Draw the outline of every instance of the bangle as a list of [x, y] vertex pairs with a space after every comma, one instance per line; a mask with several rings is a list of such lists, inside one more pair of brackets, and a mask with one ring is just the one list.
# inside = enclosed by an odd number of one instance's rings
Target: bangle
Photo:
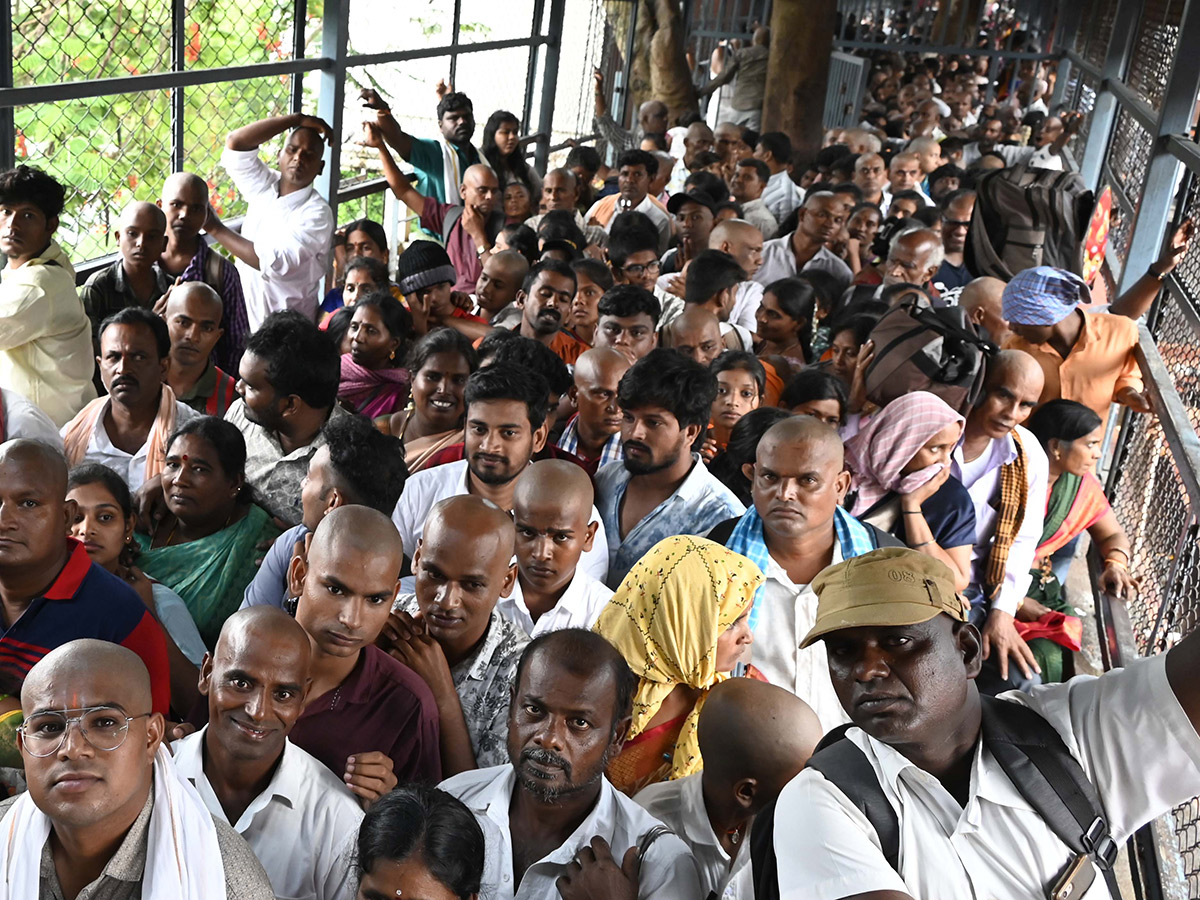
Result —
[[1106, 558], [1104, 561], [1106, 565], [1112, 565], [1117, 566], [1128, 572], [1129, 568], [1128, 564], [1119, 560], [1110, 558]]
[[1151, 264], [1148, 268], [1146, 274], [1151, 277], [1160, 282], [1164, 280], [1166, 274], [1155, 270], [1155, 264]]
[[1109, 553], [1120, 553], [1128, 560], [1132, 559], [1130, 551], [1124, 549], [1119, 547], [1115, 547], [1110, 549]]
[[923, 512], [919, 509], [914, 511], [904, 510], [900, 511], [905, 515], [923, 515]]

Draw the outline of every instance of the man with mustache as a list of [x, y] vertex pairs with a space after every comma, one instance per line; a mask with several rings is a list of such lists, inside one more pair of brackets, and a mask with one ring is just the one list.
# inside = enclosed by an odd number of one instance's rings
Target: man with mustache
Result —
[[203, 282], [185, 282], [175, 287], [167, 298], [162, 315], [166, 322], [171, 340], [171, 347], [167, 381], [177, 398], [202, 414], [223, 416], [237, 397], [236, 380], [210, 359], [222, 336], [223, 304], [217, 291]]
[[822, 191], [808, 195], [800, 208], [797, 227], [790, 235], [766, 241], [763, 247], [761, 265], [752, 278], [765, 287], [782, 278], [793, 277], [807, 270], [826, 271], [837, 279], [839, 293], [848, 286], [853, 276], [850, 267], [825, 246], [841, 229], [846, 217], [843, 203], [831, 192]]
[[[533, 900], [634, 900], [640, 896], [660, 900], [690, 900], [702, 896], [694, 863], [685, 844], [629, 798], [616, 791], [604, 774], [609, 761], [621, 751], [629, 726], [637, 680], [619, 653], [602, 636], [572, 627], [543, 635], [529, 644], [518, 662], [507, 724], [507, 763], [495, 767], [461, 774], [442, 783], [441, 788], [458, 797], [475, 815], [485, 834], [485, 866], [483, 883], [494, 889], [494, 900], [512, 900], [516, 895]], [[638, 850], [643, 841], [647, 846], [638, 865]]]
[[205, 655], [200, 676], [200, 692], [206, 696], [210, 722], [202, 729], [176, 742], [172, 748], [176, 768], [195, 788], [214, 819], [231, 825], [246, 840], [266, 871], [276, 895], [306, 900], [350, 900], [350, 869], [354, 836], [364, 815], [350, 790], [326, 767], [287, 738], [305, 705], [310, 685], [308, 635], [296, 621], [280, 610], [264, 607], [235, 613], [225, 622], [213, 653]]
[[578, 411], [568, 422], [558, 442], [559, 448], [573, 454], [583, 461], [586, 470], [593, 475], [600, 466], [621, 459], [621, 413], [617, 398], [619, 381], [631, 364], [625, 355], [609, 347], [597, 347], [582, 354], [576, 362], [573, 373], [573, 384], [567, 395], [571, 406]]
[[537, 341], [547, 346], [568, 366], [573, 365], [588, 346], [561, 327], [569, 314], [576, 287], [576, 278], [570, 264], [551, 259], [542, 261], [530, 269], [516, 298], [516, 305], [522, 312], [522, 319], [516, 331], [523, 336]]
[[177, 427], [200, 416], [197, 412], [177, 399], [165, 381], [169, 362], [170, 338], [166, 322], [146, 308], [128, 307], [107, 318], [100, 327], [100, 355], [96, 358], [107, 396], [89, 402], [61, 431], [69, 465], [90, 462], [102, 463], [117, 472], [133, 491], [162, 471], [167, 440]]
[[518, 572], [512, 561], [515, 544], [514, 524], [508, 514], [489, 501], [477, 497], [459, 496], [440, 501], [433, 507], [413, 556], [416, 593], [399, 595], [379, 643], [421, 677], [432, 691], [438, 706], [443, 773], [453, 774], [502, 762], [511, 687], [518, 657], [530, 638], [522, 628], [496, 610], [499, 598], [511, 593]]

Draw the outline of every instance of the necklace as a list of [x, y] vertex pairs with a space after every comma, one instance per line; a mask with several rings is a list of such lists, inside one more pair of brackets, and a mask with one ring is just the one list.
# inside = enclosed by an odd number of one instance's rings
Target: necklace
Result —
[[736, 846], [741, 842], [744, 823], [742, 823], [735, 828], [727, 831], [726, 835], [734, 846]]
[[330, 711], [335, 710], [340, 697], [342, 686], [339, 684], [337, 688], [335, 688], [332, 699], [331, 698]]

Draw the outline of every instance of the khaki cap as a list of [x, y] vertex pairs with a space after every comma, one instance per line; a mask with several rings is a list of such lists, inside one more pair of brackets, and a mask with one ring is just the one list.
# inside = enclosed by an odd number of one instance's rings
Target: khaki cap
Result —
[[870, 626], [898, 626], [918, 624], [943, 613], [958, 621], [968, 621], [968, 605], [956, 594], [952, 572], [945, 564], [926, 555], [906, 548], [881, 548], [822, 570], [811, 585], [818, 598], [816, 622], [799, 647], [805, 648], [828, 633], [847, 628]]

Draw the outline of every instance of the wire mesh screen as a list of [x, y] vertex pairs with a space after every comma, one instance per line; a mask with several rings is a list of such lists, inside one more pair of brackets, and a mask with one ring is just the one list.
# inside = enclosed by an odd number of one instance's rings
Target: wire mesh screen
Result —
[[287, 0], [185, 0], [185, 32], [184, 63], [187, 68], [210, 68], [285, 60], [293, 58], [294, 4]]
[[[1181, 284], [1189, 297], [1200, 299], [1200, 242], [1193, 242], [1187, 254], [1176, 268], [1175, 277]], [[1183, 218], [1200, 216], [1200, 179], [1192, 176], [1183, 199]]]
[[1128, 85], [1137, 91], [1156, 109], [1160, 106], [1168, 77], [1171, 71], [1179, 38], [1179, 27], [1184, 0], [1145, 0], [1126, 79]]
[[1116, 121], [1108, 153], [1109, 166], [1135, 209], [1140, 203], [1153, 143], [1153, 137], [1129, 111], [1122, 107]]
[[1078, 133], [1072, 140], [1072, 147], [1082, 150], [1087, 144], [1098, 92], [1099, 82], [1089, 73], [1082, 73], [1079, 82], [1078, 93], [1072, 104], [1073, 109], [1081, 113], [1083, 117]]
[[1096, 67], [1103, 66], [1114, 27], [1118, 0], [1095, 0], [1089, 13], [1082, 21], [1080, 32], [1086, 39], [1082, 49], [1077, 45], [1077, 52]]
[[[606, 86], [613, 86], [618, 74], [623, 71], [633, 3], [606, 3], [602, 0], [575, 0], [566, 4], [558, 78], [554, 87], [555, 99], [550, 145], [560, 144], [570, 138], [593, 133], [594, 106], [591, 76], [594, 68], [599, 67], [604, 74]], [[562, 163], [566, 150], [553, 155], [551, 164]], [[534, 96], [539, 96], [544, 87], [539, 84]], [[619, 118], [620, 109], [613, 109], [611, 114]]]

